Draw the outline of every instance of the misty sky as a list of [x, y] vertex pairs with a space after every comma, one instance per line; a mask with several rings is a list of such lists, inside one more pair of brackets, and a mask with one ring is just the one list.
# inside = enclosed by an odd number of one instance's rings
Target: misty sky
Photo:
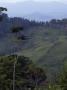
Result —
[[67, 0], [0, 0], [0, 4], [1, 2], [4, 3], [13, 3], [18, 2], [29, 1], [33, 1], [46, 2], [56, 1], [60, 2], [67, 3]]
[[[67, 19], [67, 0], [0, 0], [0, 6], [6, 7], [8, 10], [8, 12], [6, 12], [9, 16], [14, 17], [14, 16], [23, 17], [29, 16], [29, 17], [33, 16], [37, 18], [38, 17], [42, 18], [40, 17], [44, 18], [43, 17], [51, 18], [55, 17], [53, 18], [65, 18], [66, 17]], [[45, 3], [40, 3], [40, 2], [44, 2]], [[22, 12], [21, 10], [22, 7]], [[32, 2], [33, 1], [35, 2]], [[59, 3], [56, 3], [57, 2]]]

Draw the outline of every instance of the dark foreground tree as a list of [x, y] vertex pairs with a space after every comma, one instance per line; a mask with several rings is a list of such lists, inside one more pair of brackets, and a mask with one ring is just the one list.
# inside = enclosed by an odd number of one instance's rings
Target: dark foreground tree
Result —
[[14, 86], [15, 90], [22, 90], [24, 88], [24, 90], [25, 90], [25, 88], [31, 88], [31, 90], [32, 90], [37, 86], [41, 84], [42, 82], [46, 80], [46, 76], [44, 70], [41, 68], [37, 68], [33, 63], [28, 57], [13, 55], [12, 55], [10, 56], [0, 57], [0, 90], [13, 90], [13, 77], [14, 67], [14, 63], [16, 63], [15, 66], [15, 74], [14, 72], [15, 76], [15, 81]]

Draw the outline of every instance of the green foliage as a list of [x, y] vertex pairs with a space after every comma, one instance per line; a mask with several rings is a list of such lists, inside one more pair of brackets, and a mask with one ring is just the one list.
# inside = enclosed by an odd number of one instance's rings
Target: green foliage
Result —
[[35, 87], [35, 86], [40, 84], [44, 81], [46, 80], [46, 76], [44, 70], [41, 68], [36, 67], [31, 60], [27, 57], [14, 55], [10, 55], [12, 56], [6, 56], [0, 57], [0, 89], [3, 90], [12, 90], [13, 83], [13, 79], [14, 65], [15, 63], [15, 89], [20, 89], [24, 87], [24, 88], [27, 87], [27, 88], [30, 87], [30, 88]]
[[62, 89], [63, 87], [63, 90], [67, 90], [67, 62], [65, 62], [64, 65], [62, 73], [60, 75], [59, 83]]

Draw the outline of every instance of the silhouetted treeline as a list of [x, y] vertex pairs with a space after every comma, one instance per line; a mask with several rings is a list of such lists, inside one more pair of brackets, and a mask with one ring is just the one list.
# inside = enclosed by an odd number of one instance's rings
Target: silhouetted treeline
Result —
[[16, 25], [21, 26], [23, 26], [25, 29], [31, 27], [36, 26], [40, 26], [45, 24], [42, 22], [37, 22], [34, 20], [35, 21], [31, 21], [27, 19], [16, 17], [13, 18], [10, 18], [10, 22], [12, 26], [18, 26]]
[[36, 26], [43, 26], [53, 28], [57, 28], [61, 29], [65, 28], [66, 30], [67, 26], [67, 19], [66, 18], [64, 19], [59, 20], [61, 19], [53, 19], [49, 21], [41, 22], [37, 22], [34, 20], [35, 21], [30, 21], [26, 19], [22, 18], [18, 18], [16, 17], [14, 18], [10, 18], [10, 23], [11, 21], [12, 25], [23, 25], [24, 29], [25, 28]]
[[61, 20], [57, 19], [52, 19], [52, 20], [48, 22], [49, 21], [45, 22], [45, 24], [46, 27], [56, 28], [63, 29], [67, 29], [67, 19], [66, 18]]
[[7, 14], [3, 13], [4, 14], [0, 15], [0, 21], [1, 23], [4, 19], [6, 22], [9, 21], [10, 26], [24, 26], [22, 27], [27, 28], [35, 26], [42, 26], [54, 28], [61, 28], [59, 29], [65, 28], [66, 30], [67, 26], [67, 18], [61, 19], [62, 20], [58, 19], [53, 19], [49, 21], [41, 22], [43, 21], [39, 22], [38, 22], [34, 20], [35, 21], [31, 20], [31, 21], [27, 19], [21, 18], [19, 17], [9, 18]]

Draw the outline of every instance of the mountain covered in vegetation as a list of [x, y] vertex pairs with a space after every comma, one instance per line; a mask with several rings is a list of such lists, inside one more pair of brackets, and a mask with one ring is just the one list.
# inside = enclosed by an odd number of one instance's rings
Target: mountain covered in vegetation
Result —
[[30, 58], [35, 64], [44, 68], [48, 76], [48, 79], [53, 81], [54, 83], [55, 74], [56, 76], [63, 67], [63, 63], [66, 61], [67, 55], [67, 19], [58, 20], [54, 19], [50, 20], [52, 21], [46, 22], [48, 21], [44, 22], [40, 22], [30, 21], [26, 19], [18, 18], [19, 17], [10, 18], [6, 15], [8, 14], [2, 14], [2, 16], [0, 16], [0, 54], [1, 56], [8, 55], [16, 54], [25, 56]]

